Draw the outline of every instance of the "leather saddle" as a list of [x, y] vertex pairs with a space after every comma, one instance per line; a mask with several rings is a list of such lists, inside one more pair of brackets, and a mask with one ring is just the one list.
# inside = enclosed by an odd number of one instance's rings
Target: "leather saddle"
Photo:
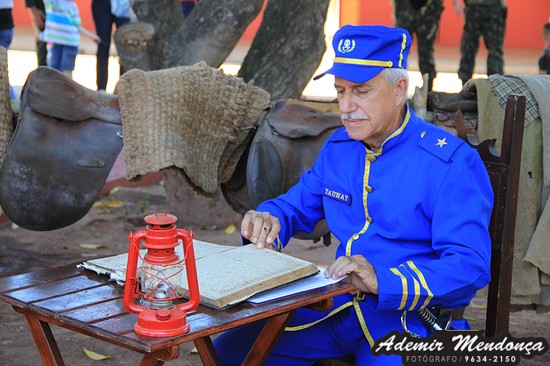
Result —
[[[337, 112], [337, 103], [313, 103], [301, 102], [291, 103], [283, 100], [273, 102], [271, 107], [260, 123], [247, 148], [241, 157], [234, 174], [229, 181], [220, 186], [225, 199], [234, 210], [242, 214], [251, 209], [255, 209], [261, 202], [279, 196], [287, 191], [298, 182], [302, 174], [313, 165], [324, 143], [335, 130], [342, 126], [340, 117]], [[310, 239], [317, 240], [323, 236], [328, 246], [329, 231], [324, 220], [318, 223], [312, 234], [301, 232], [294, 236], [299, 239]]]
[[22, 90], [19, 117], [0, 169], [0, 206], [11, 221], [26, 229], [40, 231], [59, 229], [76, 222], [88, 212], [97, 198], [123, 145], [121, 120], [117, 96], [99, 93], [88, 89], [75, 82], [60, 72], [48, 67], [39, 67], [30, 73]]
[[[464, 88], [461, 92], [455, 93], [437, 92], [433, 91], [428, 94], [427, 109], [432, 111], [433, 121], [434, 124], [447, 130], [456, 135], [460, 138], [465, 139], [467, 135], [472, 134], [477, 137], [478, 113], [477, 96], [474, 91]], [[462, 123], [456, 123], [459, 118]]]

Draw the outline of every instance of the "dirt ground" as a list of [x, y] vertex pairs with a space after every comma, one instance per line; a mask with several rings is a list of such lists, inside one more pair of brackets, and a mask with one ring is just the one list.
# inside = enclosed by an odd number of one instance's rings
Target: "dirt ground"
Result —
[[[16, 227], [9, 222], [0, 225], [0, 276], [12, 275], [94, 258], [127, 252], [127, 239], [128, 231], [144, 230], [144, 218], [148, 213], [166, 211], [166, 194], [161, 184], [148, 187], [131, 189], [121, 188], [100, 200], [84, 218], [69, 227], [49, 232], [35, 232]], [[138, 365], [141, 358], [139, 354], [56, 327], [51, 327], [58, 343], [66, 365], [90, 366], [103, 365]], [[41, 361], [24, 318], [5, 303], [0, 303], [0, 366], [19, 366], [40, 365]], [[550, 341], [550, 313], [539, 314], [529, 311], [511, 313], [510, 330], [513, 337], [545, 337]], [[326, 247], [321, 243], [293, 240], [284, 252], [324, 266], [331, 262], [336, 244]], [[194, 231], [196, 239], [220, 244], [241, 245], [238, 230], [230, 234], [224, 232], [227, 227], [213, 228], [187, 226], [182, 222], [178, 222], [178, 227]], [[465, 314], [475, 328], [482, 328], [484, 319], [484, 299], [476, 298]], [[170, 365], [192, 366], [201, 364], [198, 355], [192, 351], [192, 345], [183, 344], [181, 348], [180, 358], [165, 364]], [[535, 366], [550, 365], [550, 352], [543, 356], [521, 361], [520, 365], [531, 365]], [[85, 355], [84, 348], [110, 357], [101, 361], [92, 360]], [[200, 210], [200, 207], [189, 206], [188, 210]]]

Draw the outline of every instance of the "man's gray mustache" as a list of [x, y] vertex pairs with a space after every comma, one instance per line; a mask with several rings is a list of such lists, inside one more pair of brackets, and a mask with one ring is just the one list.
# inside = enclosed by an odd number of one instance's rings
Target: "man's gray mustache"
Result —
[[367, 117], [364, 113], [360, 112], [353, 112], [351, 113], [341, 113], [341, 119], [367, 119]]

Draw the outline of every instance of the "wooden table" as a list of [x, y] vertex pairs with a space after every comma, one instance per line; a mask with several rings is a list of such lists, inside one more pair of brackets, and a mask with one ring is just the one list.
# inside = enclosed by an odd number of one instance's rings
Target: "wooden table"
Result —
[[307, 306], [320, 310], [328, 310], [332, 305], [332, 298], [337, 295], [348, 292], [354, 289], [353, 285], [342, 282], [332, 285], [260, 304], [243, 303], [222, 311], [201, 306], [196, 310], [188, 314], [188, 321], [191, 329], [189, 333], [180, 336], [161, 338], [146, 337], [137, 334], [132, 330], [138, 316], [126, 312], [123, 306], [123, 287], [109, 282], [107, 276], [99, 275], [91, 271], [76, 268], [76, 263], [26, 274], [0, 278], [0, 300], [12, 305], [15, 311], [24, 315], [44, 365], [64, 365], [61, 354], [50, 328], [50, 324], [58, 326], [144, 354], [140, 365], [160, 365], [179, 356], [179, 344], [190, 341], [194, 342], [204, 365], [221, 365], [209, 336], [262, 319], [269, 319], [243, 364], [244, 365], [259, 365], [263, 363], [296, 309], [300, 307]]

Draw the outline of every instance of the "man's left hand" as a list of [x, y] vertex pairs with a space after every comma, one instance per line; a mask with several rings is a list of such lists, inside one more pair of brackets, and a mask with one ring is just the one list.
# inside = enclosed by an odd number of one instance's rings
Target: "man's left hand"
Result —
[[325, 271], [325, 277], [336, 279], [348, 275], [351, 283], [356, 286], [357, 289], [365, 293], [378, 294], [378, 283], [376, 273], [371, 263], [362, 255], [354, 255], [350, 256], [342, 256], [336, 259]]

